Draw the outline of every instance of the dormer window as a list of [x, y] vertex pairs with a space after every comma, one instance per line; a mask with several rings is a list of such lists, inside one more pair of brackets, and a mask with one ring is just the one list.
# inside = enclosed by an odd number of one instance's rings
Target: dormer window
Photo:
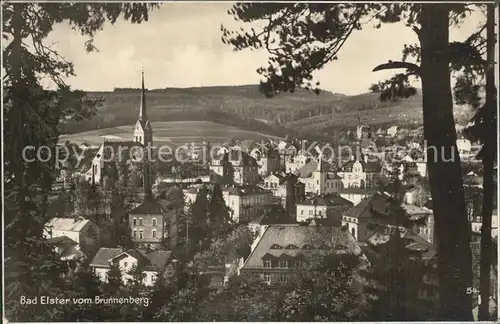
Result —
[[288, 245], [284, 248], [286, 249], [293, 250], [295, 250], [299, 248], [295, 245], [292, 244]]
[[264, 260], [264, 267], [267, 268], [271, 268], [272, 266], [272, 261], [270, 260]]
[[315, 248], [311, 245], [307, 244], [305, 244], [302, 249], [307, 250], [312, 250]]
[[288, 268], [288, 260], [279, 260], [279, 268]]
[[270, 249], [279, 250], [283, 249], [280, 245], [276, 244], [273, 244]]

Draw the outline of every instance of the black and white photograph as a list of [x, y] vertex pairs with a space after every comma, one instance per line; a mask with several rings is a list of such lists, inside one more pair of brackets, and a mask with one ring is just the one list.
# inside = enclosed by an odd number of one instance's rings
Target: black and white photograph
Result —
[[498, 82], [498, 2], [471, 2], [278, 2], [186, 1], [158, 2], [82, 1], [2, 1], [2, 293], [2, 323], [66, 322], [498, 322]]

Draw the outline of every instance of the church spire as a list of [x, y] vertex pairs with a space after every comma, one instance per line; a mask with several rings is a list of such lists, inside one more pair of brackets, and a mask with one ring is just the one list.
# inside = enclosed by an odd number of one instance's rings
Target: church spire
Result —
[[139, 120], [142, 121], [147, 121], [146, 102], [145, 90], [144, 81], [144, 69], [142, 65], [142, 78], [141, 97], [140, 107]]

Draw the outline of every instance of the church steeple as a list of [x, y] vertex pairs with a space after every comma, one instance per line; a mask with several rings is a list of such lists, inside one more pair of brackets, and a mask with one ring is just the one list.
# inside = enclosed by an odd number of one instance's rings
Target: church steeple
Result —
[[142, 66], [142, 77], [141, 96], [140, 109], [139, 116], [139, 120], [142, 122], [144, 122], [148, 120], [147, 118], [146, 103], [145, 89], [144, 80], [144, 69]]

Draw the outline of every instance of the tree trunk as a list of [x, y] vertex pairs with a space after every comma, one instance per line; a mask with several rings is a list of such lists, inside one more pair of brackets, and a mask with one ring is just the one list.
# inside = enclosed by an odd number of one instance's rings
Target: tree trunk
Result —
[[489, 299], [491, 291], [490, 282], [490, 273], [493, 250], [491, 233], [494, 189], [493, 172], [497, 141], [496, 140], [496, 107], [497, 103], [495, 81], [494, 59], [495, 51], [495, 21], [494, 17], [495, 13], [495, 4], [489, 4], [487, 11], [487, 55], [486, 88], [485, 113], [484, 126], [486, 135], [483, 140], [483, 165], [484, 169], [483, 180], [483, 211], [481, 234], [480, 281], [480, 286], [481, 304], [479, 307], [479, 321], [489, 321]]
[[449, 7], [444, 4], [422, 5], [420, 17], [421, 29], [419, 35], [421, 46], [421, 71], [423, 103], [424, 137], [427, 142], [427, 161], [435, 221], [435, 229], [437, 236], [438, 272], [440, 304], [440, 320], [472, 321], [472, 309], [471, 296], [467, 294], [467, 289], [472, 286], [472, 267], [470, 242], [470, 229], [466, 213], [460, 161], [456, 145], [456, 131], [453, 116], [453, 105], [450, 82], [449, 61], [447, 50], [449, 42]]

